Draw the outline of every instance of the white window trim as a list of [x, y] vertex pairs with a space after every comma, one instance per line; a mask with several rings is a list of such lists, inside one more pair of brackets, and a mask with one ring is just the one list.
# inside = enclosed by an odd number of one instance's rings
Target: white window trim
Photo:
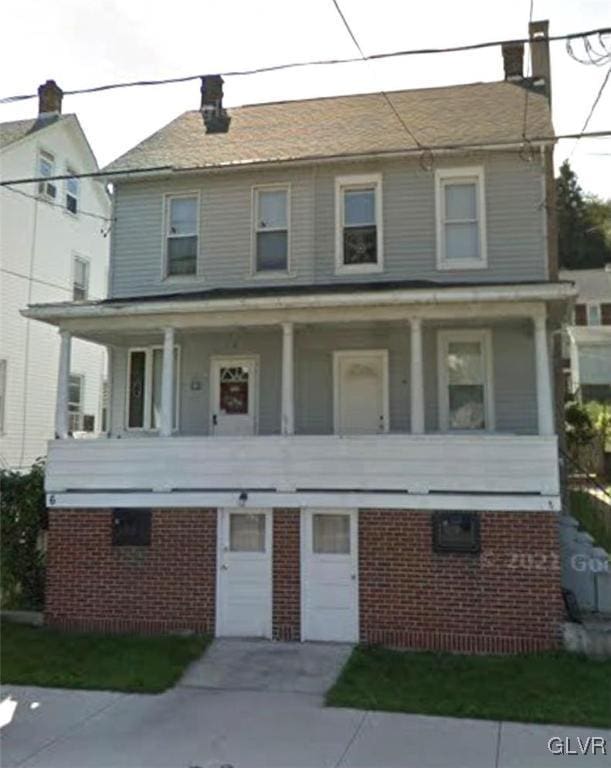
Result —
[[[438, 349], [437, 362], [439, 425], [440, 432], [475, 434], [495, 431], [493, 360], [492, 333], [491, 329], [467, 329], [465, 330], [440, 330], [437, 334], [437, 345]], [[484, 376], [484, 407], [486, 426], [483, 430], [470, 429], [466, 430], [449, 430], [449, 378], [446, 363], [449, 343], [455, 341], [475, 341], [481, 343], [484, 358], [483, 362]]]
[[[63, 207], [65, 212], [69, 215], [74, 217], [78, 217], [80, 210], [80, 200], [81, 186], [79, 178], [75, 178], [77, 183], [78, 191], [76, 196], [69, 192], [68, 187], [68, 183], [70, 179], [65, 179], [64, 184], [64, 190], [65, 198]], [[67, 203], [68, 196], [76, 198], [76, 214], [69, 210]], [[65, 170], [66, 174], [74, 177], [78, 175], [78, 173], [74, 168], [67, 164]]]
[[[41, 182], [36, 183], [36, 192], [38, 197], [43, 200], [55, 203], [59, 202], [58, 200], [59, 186], [57, 181]], [[40, 145], [37, 147], [35, 177], [38, 178], [42, 176], [40, 169], [40, 162], [43, 155], [47, 155], [50, 158], [52, 158], [52, 169], [51, 176], [56, 176], [57, 161], [56, 154], [45, 147]], [[48, 184], [52, 185], [56, 191], [55, 196], [48, 194], [47, 189]], [[40, 191], [40, 184], [44, 184], [44, 189]]]
[[[201, 240], [201, 195], [199, 189], [175, 193], [166, 193], [163, 197], [163, 218], [162, 245], [162, 280], [166, 282], [191, 282], [196, 278], [201, 277], [200, 272]], [[194, 273], [186, 275], [170, 275], [168, 272], [168, 246], [171, 200], [181, 198], [196, 198], [196, 233], [197, 238], [196, 257], [196, 269]]]
[[[73, 378], [78, 378], [80, 381], [79, 394], [80, 392], [79, 405], [79, 429], [72, 431], [75, 432], [82, 432], [83, 430], [84, 407], [85, 393], [85, 387], [86, 379], [84, 374], [80, 373], [70, 372], [69, 376], [69, 380]], [[71, 400], [68, 400], [69, 419], [76, 411], [70, 411]]]
[[[600, 327], [602, 324], [602, 311], [601, 302], [595, 301], [585, 301], [586, 311], [586, 327]], [[598, 308], [599, 323], [595, 324], [590, 322], [590, 314], [593, 308]]]
[[[292, 193], [291, 184], [287, 182], [254, 185], [251, 190], [251, 244], [250, 277], [257, 279], [293, 277], [291, 252], [292, 248], [291, 224], [292, 214]], [[279, 270], [257, 271], [257, 230], [258, 197], [260, 191], [285, 191], [287, 200], [286, 214], [287, 218], [286, 226], [287, 236], [287, 265], [286, 270]], [[283, 231], [285, 230], [267, 228], [261, 231]]]
[[[443, 168], [435, 170], [436, 238], [437, 270], [485, 269], [488, 265], [486, 220], [486, 213], [485, 176], [483, 166], [475, 166], [471, 167]], [[480, 258], [476, 259], [446, 259], [445, 252], [445, 199], [444, 190], [445, 182], [458, 183], [462, 181], [472, 181], [475, 179], [477, 183], [477, 193]]]
[[[384, 268], [383, 247], [383, 236], [382, 173], [339, 176], [335, 178], [335, 274], [362, 274], [382, 272]], [[373, 264], [344, 264], [343, 241], [343, 192], [347, 189], [373, 186], [375, 189], [375, 214], [377, 262]]]
[[[163, 345], [144, 346], [131, 347], [127, 348], [127, 373], [125, 393], [124, 416], [124, 431], [129, 432], [142, 433], [146, 432], [156, 434], [160, 432], [160, 427], [151, 427], [152, 388], [153, 382], [153, 351], [158, 350], [163, 350]], [[129, 427], [129, 414], [130, 400], [129, 396], [131, 376], [132, 352], [145, 352], [144, 403], [143, 427]], [[176, 359], [176, 383], [174, 424], [171, 430], [175, 433], [179, 432], [180, 426], [179, 420], [180, 410], [181, 346], [175, 343], [174, 348], [177, 352]]]
[[91, 261], [89, 258], [85, 257], [78, 253], [73, 252], [72, 256], [71, 275], [71, 279], [72, 299], [74, 302], [74, 290], [76, 275], [76, 262], [79, 261], [86, 265], [86, 273], [87, 279], [85, 300], [89, 299], [90, 294], [91, 272]]

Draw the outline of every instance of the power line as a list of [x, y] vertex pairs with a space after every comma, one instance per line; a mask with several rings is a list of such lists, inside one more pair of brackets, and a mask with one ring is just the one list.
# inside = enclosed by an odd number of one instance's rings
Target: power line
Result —
[[[153, 166], [127, 170], [105, 171], [77, 174], [40, 177], [18, 178], [7, 180], [0, 180], [0, 187], [44, 181], [51, 181], [69, 178], [94, 178], [98, 177], [109, 178], [157, 172], [173, 173], [178, 172], [192, 173], [218, 169], [226, 166], [193, 166], [179, 167], [168, 165], [164, 166]], [[518, 140], [458, 144], [460, 143], [435, 145], [426, 149], [432, 154], [436, 151], [460, 151], [485, 149], [489, 147], [500, 148], [515, 148], [518, 144]], [[306, 157], [298, 158], [299, 161], [311, 161], [324, 159], [368, 157], [372, 155], [381, 156], [395, 154], [399, 152], [407, 154], [421, 153], [423, 149], [419, 147], [415, 149], [397, 148], [372, 152], [347, 153], [332, 155], [311, 155]], [[590, 139], [611, 137], [611, 129], [596, 131], [550, 135], [531, 136], [528, 140], [529, 144], [586, 138]], [[285, 161], [278, 160], [246, 162], [240, 166], [232, 165], [226, 168], [262, 166], [272, 163], [292, 162], [289, 158]]]
[[[412, 141], [421, 149], [425, 149], [413, 132], [399, 113], [387, 93], [382, 90], [380, 92], [383, 97], [399, 122]], [[368, 61], [364, 53], [344, 14], [341, 9], [337, 0], [331, 0], [343, 24], [355, 46], [359, 52], [363, 61]]]
[[[2, 187], [7, 190], [15, 193], [27, 198], [35, 200], [42, 200], [45, 204], [64, 210], [66, 210], [64, 205], [42, 198], [37, 195], [28, 193], [22, 190], [17, 189], [9, 185], [9, 183], [3, 184]], [[90, 217], [101, 220], [105, 222], [111, 222], [112, 218], [78, 208], [77, 209], [77, 214]], [[70, 176], [70, 178], [75, 178], [74, 176]], [[51, 177], [47, 177], [49, 180]]]
[[[611, 75], [611, 65], [605, 75], [591, 107], [587, 117], [582, 127], [581, 134], [585, 133], [596, 108], [600, 100]], [[573, 156], [580, 137], [577, 138], [569, 156], [569, 160]]]
[[[48, 281], [11, 270], [4, 267], [0, 267], [0, 271], [22, 279], [28, 280], [30, 282], [35, 282], [50, 287], [59, 289], [71, 294], [73, 293], [73, 289], [61, 284]], [[88, 296], [88, 299], [93, 300], [100, 300], [99, 297], [93, 296]]]
[[[462, 52], [508, 45], [526, 44], [531, 42], [530, 37], [516, 39], [487, 41], [477, 43], [435, 48], [410, 49], [379, 53], [366, 56], [313, 60], [287, 63], [249, 69], [228, 71], [219, 73], [222, 77], [235, 77], [256, 75], [296, 68], [345, 64], [409, 56]], [[121, 88], [140, 87], [183, 83], [199, 79], [206, 74], [204, 72], [180, 77], [117, 82], [79, 89], [63, 90], [64, 95], [69, 96], [97, 93]], [[538, 42], [570, 41], [581, 38], [586, 39], [597, 35], [599, 40], [611, 33], [611, 26], [583, 31], [537, 38]], [[38, 93], [11, 95], [0, 99], [0, 105], [38, 98]]]

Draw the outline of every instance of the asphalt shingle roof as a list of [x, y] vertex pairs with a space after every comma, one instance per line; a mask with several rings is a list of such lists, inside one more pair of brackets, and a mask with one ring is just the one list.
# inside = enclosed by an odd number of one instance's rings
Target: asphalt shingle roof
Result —
[[45, 128], [53, 124], [59, 120], [70, 117], [70, 115], [60, 115], [42, 119], [36, 118], [0, 123], [0, 149], [1, 149], [17, 141], [34, 132]]
[[[231, 124], [227, 133], [207, 134], [199, 110], [186, 112], [107, 166], [108, 172], [167, 166], [178, 169], [212, 167], [327, 157], [371, 154], [414, 149], [418, 147], [405, 131], [380, 92], [365, 94], [260, 104], [230, 108]], [[422, 145], [432, 148], [521, 142], [523, 137], [525, 102], [528, 93], [526, 136], [533, 139], [553, 136], [549, 105], [543, 93], [508, 82], [494, 82], [426, 89], [397, 91], [389, 94], [394, 106]]]

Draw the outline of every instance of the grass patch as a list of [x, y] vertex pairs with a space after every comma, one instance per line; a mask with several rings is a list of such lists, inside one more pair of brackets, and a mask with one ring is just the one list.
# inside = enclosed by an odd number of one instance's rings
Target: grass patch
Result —
[[111, 690], [129, 692], [156, 693], [164, 691], [176, 683], [188, 664], [200, 656], [210, 640], [205, 637], [109, 635], [62, 632], [42, 627], [25, 626], [4, 621], [1, 628], [0, 679], [2, 683], [68, 688]]
[[581, 491], [572, 491], [570, 495], [570, 506], [572, 516], [578, 520], [580, 524], [594, 539], [596, 544], [603, 547], [607, 552], [611, 553], [611, 529], [603, 523], [603, 512], [598, 509], [593, 502], [591, 496], [587, 492]]
[[383, 648], [362, 646], [355, 649], [334, 686], [327, 693], [326, 704], [331, 706], [469, 718], [607, 727], [611, 725], [611, 661], [598, 662], [560, 652], [512, 656], [462, 656], [458, 655], [391, 651]]

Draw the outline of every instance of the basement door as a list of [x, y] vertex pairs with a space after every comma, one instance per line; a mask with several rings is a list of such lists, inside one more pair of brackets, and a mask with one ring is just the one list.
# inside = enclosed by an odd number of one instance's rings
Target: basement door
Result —
[[272, 520], [271, 510], [221, 509], [219, 515], [217, 602], [217, 636], [242, 637], [271, 637], [272, 625], [272, 532], [271, 528]]
[[253, 435], [256, 431], [257, 383], [257, 357], [214, 357], [211, 362], [211, 398], [210, 411], [211, 417], [210, 434], [224, 436]]
[[302, 546], [302, 640], [349, 642], [358, 642], [358, 510], [326, 510], [316, 509], [303, 511]]
[[388, 431], [388, 350], [356, 350], [354, 351], [335, 351], [334, 356], [334, 425], [336, 434], [373, 434]]

